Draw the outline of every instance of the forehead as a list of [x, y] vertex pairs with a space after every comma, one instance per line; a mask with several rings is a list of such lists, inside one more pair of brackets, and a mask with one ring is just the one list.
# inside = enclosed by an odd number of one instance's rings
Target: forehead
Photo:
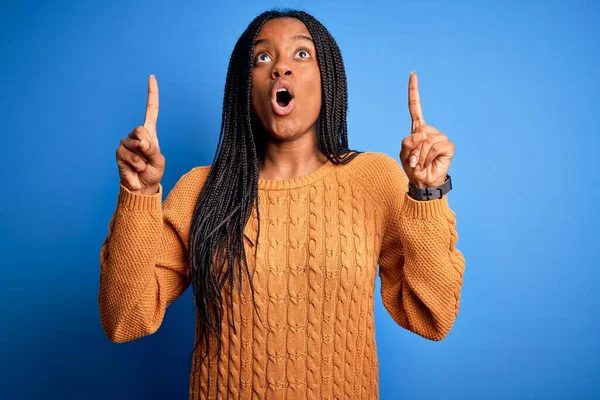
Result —
[[278, 40], [288, 40], [297, 35], [304, 35], [310, 37], [312, 37], [304, 24], [299, 20], [295, 18], [277, 18], [267, 21], [263, 26], [259, 32], [256, 39], [259, 40], [264, 39], [268, 39], [273, 41]]

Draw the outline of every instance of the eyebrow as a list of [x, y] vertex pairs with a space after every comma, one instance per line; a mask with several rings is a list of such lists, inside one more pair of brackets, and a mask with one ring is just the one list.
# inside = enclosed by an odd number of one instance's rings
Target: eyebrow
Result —
[[[313, 39], [307, 36], [303, 35], [297, 35], [290, 38], [293, 40], [307, 40], [311, 42], [313, 42]], [[256, 46], [259, 44], [263, 43], [267, 44], [271, 44], [271, 41], [268, 39], [259, 39], [254, 42], [254, 46]]]

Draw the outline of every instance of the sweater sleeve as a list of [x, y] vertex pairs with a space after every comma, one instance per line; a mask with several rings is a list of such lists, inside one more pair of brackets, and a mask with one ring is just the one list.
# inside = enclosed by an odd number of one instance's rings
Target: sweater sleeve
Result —
[[432, 340], [442, 340], [450, 331], [458, 314], [465, 262], [463, 255], [455, 246], [458, 240], [455, 213], [449, 208], [447, 194], [440, 199], [425, 201], [417, 201], [408, 196], [408, 180], [398, 161], [386, 155], [384, 159], [385, 168], [382, 174], [385, 200], [388, 209], [386, 225], [379, 257], [382, 301], [386, 309], [394, 320], [401, 326], [425, 338]]
[[182, 215], [179, 194], [183, 177], [175, 186], [163, 204], [161, 200], [163, 191], [162, 184], [157, 195], [142, 195], [133, 193], [121, 185], [116, 208], [109, 224], [108, 234], [101, 247], [100, 256], [100, 285], [98, 298], [102, 327], [110, 340], [119, 343], [126, 342], [155, 333], [161, 325], [167, 307], [183, 293], [189, 285], [189, 267], [188, 254], [184, 239], [181, 234]]

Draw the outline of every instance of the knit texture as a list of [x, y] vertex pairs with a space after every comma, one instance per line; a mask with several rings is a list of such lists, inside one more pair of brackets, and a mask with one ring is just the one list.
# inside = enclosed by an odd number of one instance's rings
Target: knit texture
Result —
[[[233, 313], [225, 306], [222, 328], [223, 349], [220, 360], [216, 354], [216, 341], [212, 337], [209, 361], [199, 366], [199, 351], [195, 354], [189, 382], [189, 399], [378, 399], [378, 363], [374, 329], [374, 292], [376, 274], [380, 276], [383, 305], [397, 324], [427, 339], [441, 341], [450, 331], [458, 314], [465, 262], [461, 252], [455, 246], [458, 240], [455, 213], [449, 208], [447, 195], [438, 200], [416, 201], [407, 195], [407, 178], [398, 162], [384, 153], [368, 152], [359, 155], [347, 165], [335, 165], [329, 162], [305, 176], [283, 181], [259, 180], [260, 238], [257, 237], [258, 223], [255, 208], [245, 228], [245, 247], [255, 292], [257, 311], [253, 307], [249, 284], [245, 273], [241, 297], [235, 286]], [[115, 213], [110, 221], [108, 235], [101, 246], [99, 304], [102, 327], [113, 342], [127, 342], [156, 332], [162, 323], [166, 308], [189, 287], [188, 233], [195, 204], [211, 166], [193, 168], [181, 178], [162, 203], [163, 187], [154, 195], [133, 194], [121, 185]], [[229, 286], [225, 285], [225, 298], [229, 299]], [[234, 319], [237, 330], [235, 335], [231, 326]]]

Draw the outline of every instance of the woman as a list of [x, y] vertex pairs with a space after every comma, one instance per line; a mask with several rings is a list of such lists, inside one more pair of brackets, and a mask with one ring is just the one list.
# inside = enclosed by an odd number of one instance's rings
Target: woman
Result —
[[127, 342], [155, 332], [161, 325], [166, 308], [192, 284], [197, 315], [197, 337], [190, 380], [190, 398], [299, 399], [334, 398], [378, 398], [377, 359], [373, 321], [376, 267], [379, 263], [384, 306], [399, 325], [430, 340], [442, 340], [449, 332], [458, 313], [464, 263], [463, 255], [454, 247], [457, 241], [455, 215], [447, 203], [448, 171], [454, 148], [446, 136], [423, 122], [415, 73], [410, 75], [409, 106], [413, 122], [411, 133], [401, 142], [400, 164], [385, 154], [349, 150], [346, 125], [347, 93], [345, 72], [339, 48], [327, 30], [306, 12], [265, 12], [252, 21], [235, 46], [228, 68], [219, 145], [212, 165], [193, 168], [178, 181], [163, 203], [160, 183], [165, 164], [156, 133], [159, 100], [156, 78], [150, 76], [145, 124], [133, 130], [116, 151], [121, 180], [118, 204], [101, 251], [100, 309], [103, 328], [113, 342]]

